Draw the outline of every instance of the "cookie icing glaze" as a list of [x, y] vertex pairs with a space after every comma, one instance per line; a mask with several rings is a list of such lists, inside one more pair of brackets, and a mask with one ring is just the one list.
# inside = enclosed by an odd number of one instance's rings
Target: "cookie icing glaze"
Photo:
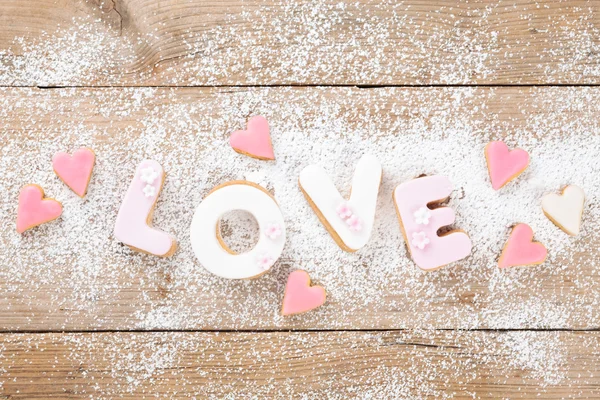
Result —
[[547, 251], [544, 245], [538, 242], [533, 242], [533, 230], [526, 224], [521, 223], [514, 227], [499, 259], [498, 265], [501, 269], [516, 266], [524, 266], [544, 263], [547, 255]]
[[84, 197], [86, 193], [92, 174], [95, 162], [95, 154], [90, 148], [80, 148], [71, 155], [67, 153], [61, 152], [55, 154], [52, 159], [52, 163], [54, 171], [60, 179], [80, 197]]
[[560, 195], [555, 193], [545, 195], [542, 199], [542, 208], [546, 216], [556, 225], [566, 233], [573, 236], [579, 234], [585, 199], [584, 191], [580, 187], [573, 185], [569, 185], [564, 189]]
[[268, 122], [263, 116], [255, 116], [248, 121], [247, 130], [234, 131], [230, 136], [230, 145], [238, 153], [259, 159], [268, 160], [273, 160], [275, 159], [270, 136], [270, 130]]
[[[272, 196], [263, 188], [253, 183], [245, 181], [233, 181], [215, 187], [198, 206], [193, 217], [190, 228], [192, 248], [199, 262], [210, 272], [221, 277], [231, 279], [245, 279], [259, 276], [269, 271], [283, 252], [286, 238], [285, 224], [280, 208]], [[258, 223], [261, 234], [257, 243], [253, 249], [247, 252], [239, 254], [233, 253], [227, 248], [218, 234], [218, 225], [221, 218], [225, 213], [236, 210], [242, 210], [252, 214]]]
[[44, 198], [44, 190], [38, 185], [31, 184], [23, 187], [19, 194], [16, 228], [18, 233], [22, 233], [29, 229], [33, 228], [42, 224], [59, 218], [62, 213], [62, 204], [54, 199], [48, 198]]
[[[144, 160], [138, 167], [120, 208], [115, 225], [114, 234], [119, 241], [134, 249], [150, 254], [163, 257], [172, 255], [176, 250], [177, 242], [172, 236], [150, 225], [153, 211], [161, 189], [165, 176], [164, 170], [158, 162], [151, 160]], [[148, 179], [149, 174], [154, 179]]]
[[293, 272], [289, 275], [285, 291], [282, 307], [282, 315], [287, 316], [307, 312], [317, 308], [324, 304], [326, 300], [326, 293], [324, 288], [320, 286], [311, 286], [311, 280], [307, 272], [300, 270]]
[[382, 177], [382, 171], [381, 164], [374, 155], [366, 154], [359, 160], [353, 177], [351, 194], [349, 200], [345, 200], [338, 191], [332, 181], [323, 168], [317, 165], [310, 165], [301, 172], [299, 179], [299, 186], [313, 209], [330, 234], [343, 250], [353, 252], [358, 250], [367, 244], [371, 235], [375, 216], [379, 188]]
[[486, 159], [492, 186], [495, 190], [498, 190], [523, 172], [527, 167], [529, 163], [529, 155], [525, 150], [517, 149], [510, 151], [506, 144], [501, 141], [495, 141], [488, 144], [485, 149]]
[[413, 260], [421, 270], [431, 271], [467, 257], [471, 252], [472, 244], [468, 235], [461, 231], [454, 231], [439, 236], [437, 233], [440, 228], [453, 224], [455, 220], [455, 213], [451, 208], [443, 207], [428, 209], [427, 204], [441, 201], [449, 197], [453, 189], [450, 180], [443, 176], [436, 175], [419, 178], [401, 184], [393, 191], [393, 200], [395, 204], [402, 232]]

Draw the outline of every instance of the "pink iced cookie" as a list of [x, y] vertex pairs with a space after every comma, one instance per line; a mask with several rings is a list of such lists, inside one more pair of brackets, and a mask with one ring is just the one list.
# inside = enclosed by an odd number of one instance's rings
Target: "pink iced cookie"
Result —
[[544, 262], [547, 255], [547, 251], [544, 245], [538, 242], [533, 242], [533, 230], [526, 224], [521, 223], [514, 227], [500, 257], [498, 264], [500, 268], [506, 268], [514, 266], [523, 266], [540, 264]]
[[230, 137], [230, 146], [237, 152], [255, 158], [263, 160], [274, 160], [275, 158], [272, 146], [268, 121], [263, 116], [255, 116], [248, 121], [247, 130], [242, 130], [233, 132]]
[[163, 183], [165, 174], [160, 164], [155, 161], [146, 160], [139, 165], [119, 211], [116, 222], [114, 232], [116, 238], [123, 243], [136, 250], [158, 256], [166, 257], [171, 255], [175, 252], [177, 245], [176, 240], [168, 234], [150, 226], [153, 211]]
[[462, 231], [451, 231], [440, 236], [437, 232], [440, 228], [453, 224], [455, 220], [455, 214], [451, 208], [445, 207], [430, 209], [428, 204], [442, 201], [450, 196], [452, 190], [452, 185], [448, 178], [441, 176], [427, 176], [406, 182], [396, 187], [393, 197], [402, 231], [410, 253], [417, 266], [425, 271], [431, 271], [467, 257], [471, 252], [472, 244], [468, 235]]
[[319, 286], [311, 286], [311, 279], [306, 271], [298, 270], [291, 273], [288, 278], [283, 301], [282, 311], [282, 315], [286, 316], [296, 314], [304, 313], [317, 308], [324, 304], [326, 299], [326, 293], [323, 287]]
[[70, 155], [67, 153], [61, 152], [57, 153], [53, 156], [52, 163], [54, 171], [60, 179], [80, 197], [84, 197], [86, 193], [91, 177], [95, 161], [95, 154], [90, 148], [81, 148]]
[[54, 199], [48, 198], [44, 198], [44, 191], [40, 186], [32, 184], [22, 188], [19, 195], [19, 201], [17, 213], [17, 232], [22, 233], [27, 230], [58, 218], [62, 213], [62, 204]]
[[485, 154], [492, 186], [496, 190], [498, 190], [523, 172], [527, 167], [529, 163], [529, 155], [526, 151], [519, 149], [509, 150], [506, 144], [500, 141], [495, 141], [488, 144], [485, 149]]

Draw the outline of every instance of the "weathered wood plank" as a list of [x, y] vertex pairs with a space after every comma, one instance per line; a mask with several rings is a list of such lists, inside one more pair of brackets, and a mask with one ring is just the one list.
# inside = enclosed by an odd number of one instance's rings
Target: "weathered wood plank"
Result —
[[600, 11], [598, 2], [583, 0], [565, 2], [517, 0], [468, 2], [453, 0], [420, 1], [340, 0], [317, 1], [243, 0], [214, 1], [198, 0], [32, 0], [26, 1], [0, 0], [0, 85], [147, 85], [336, 84], [388, 85], [393, 84], [587, 84], [600, 83], [599, 43], [600, 37]]
[[[600, 167], [596, 161], [600, 145], [600, 88], [406, 88], [366, 89], [347, 88], [179, 89], [0, 89], [1, 150], [0, 165], [0, 328], [4, 330], [173, 329], [484, 328], [599, 328], [598, 223], [600, 219]], [[288, 231], [288, 244], [272, 272], [254, 281], [226, 281], [208, 273], [195, 261], [188, 234], [194, 209], [214, 186], [234, 179], [249, 179], [266, 187], [280, 203]], [[390, 197], [395, 185], [424, 173], [448, 175], [456, 187], [450, 203], [457, 213], [457, 226], [472, 235], [474, 254], [458, 265], [424, 276], [408, 258]], [[381, 158], [384, 174], [373, 236], [368, 246], [353, 255], [340, 250], [319, 222], [297, 187], [298, 173], [309, 163], [322, 163], [343, 193], [347, 194], [355, 162], [367, 150]], [[137, 254], [119, 244], [111, 234], [118, 208], [137, 163], [151, 156], [163, 164], [168, 176], [155, 213], [155, 225], [177, 236], [181, 247], [173, 257], [164, 259]], [[539, 197], [570, 182], [582, 186], [588, 196], [581, 236], [569, 238], [545, 218], [539, 206]], [[488, 140], [501, 138], [532, 151], [532, 164], [521, 178], [500, 192], [494, 192], [489, 184], [482, 150]], [[500, 271], [495, 263], [512, 223], [528, 222], [549, 250], [549, 260], [543, 266]], [[65, 204], [62, 219], [19, 236], [14, 225], [19, 187], [34, 182]], [[97, 164], [87, 197], [81, 201], [53, 174], [50, 161], [54, 152], [90, 145], [97, 153]], [[327, 304], [318, 311], [290, 319], [278, 315], [287, 274], [301, 267], [329, 292]], [[228, 146], [228, 132], [244, 127], [248, 115], [263, 114], [270, 120], [277, 162], [262, 162], [237, 154]], [[245, 244], [255, 232], [235, 223], [233, 244]]]
[[254, 398], [324, 398], [328, 399], [357, 398], [533, 398], [555, 399], [571, 397], [596, 399], [600, 394], [600, 341], [598, 332], [496, 332], [407, 331], [399, 332], [225, 333], [174, 333], [0, 334], [0, 394], [10, 399], [85, 398]]

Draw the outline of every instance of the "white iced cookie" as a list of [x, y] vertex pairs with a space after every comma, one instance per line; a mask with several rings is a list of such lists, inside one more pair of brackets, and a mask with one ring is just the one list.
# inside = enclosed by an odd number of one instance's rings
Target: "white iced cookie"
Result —
[[299, 179], [299, 185], [310, 205], [335, 241], [344, 251], [353, 252], [365, 246], [371, 235], [373, 226], [382, 171], [381, 164], [373, 155], [366, 154], [358, 162], [353, 178], [350, 199], [346, 200], [342, 197], [323, 168], [317, 165], [310, 165], [301, 172]]
[[580, 187], [573, 185], [566, 186], [560, 195], [555, 193], [545, 195], [542, 199], [542, 208], [546, 216], [556, 225], [566, 233], [574, 236], [578, 234], [580, 230], [585, 198], [584, 192]]
[[[263, 188], [253, 183], [245, 181], [233, 181], [218, 186], [212, 190], [197, 208], [193, 217], [190, 228], [192, 248], [200, 263], [209, 271], [218, 276], [230, 279], [244, 279], [257, 277], [267, 272], [281, 255], [285, 244], [285, 228], [283, 216], [278, 205], [272, 196]], [[220, 237], [218, 225], [221, 218], [226, 212], [241, 210], [252, 214], [258, 223], [261, 234], [257, 243], [253, 249], [245, 253], [237, 254], [231, 251]]]

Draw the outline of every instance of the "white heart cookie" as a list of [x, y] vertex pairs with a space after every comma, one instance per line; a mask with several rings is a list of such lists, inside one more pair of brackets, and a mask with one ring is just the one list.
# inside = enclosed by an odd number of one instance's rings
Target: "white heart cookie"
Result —
[[583, 190], [579, 187], [574, 185], [569, 185], [563, 190], [561, 195], [553, 193], [543, 196], [542, 201], [542, 209], [547, 217], [560, 228], [568, 234], [574, 236], [578, 234], [580, 229], [585, 197]]

